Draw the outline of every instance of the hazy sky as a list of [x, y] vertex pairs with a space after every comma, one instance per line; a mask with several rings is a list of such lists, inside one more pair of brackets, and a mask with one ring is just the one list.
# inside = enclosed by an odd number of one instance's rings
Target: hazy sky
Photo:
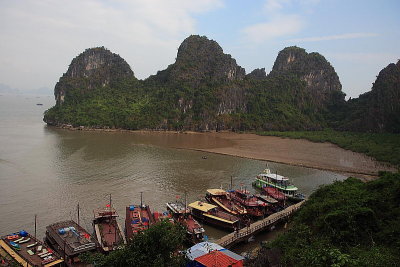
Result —
[[287, 46], [296, 45], [304, 48], [309, 52], [318, 52], [325, 56], [337, 71], [343, 86], [343, 90], [348, 96], [356, 97], [361, 93], [369, 91], [379, 71], [390, 63], [395, 62], [400, 58], [400, 0], [375, 0], [242, 0], [103, 0], [0, 0], [0, 83], [24, 90], [30, 90], [41, 87], [53, 88], [58, 79], [67, 69], [72, 59], [87, 48], [98, 46], [103, 46], [120, 55], [129, 63], [137, 78], [143, 79], [163, 69], [174, 62], [178, 46], [190, 34], [205, 35], [209, 38], [217, 41], [227, 53], [231, 54], [248, 74], [255, 68], [266, 68], [267, 74], [271, 69], [278, 52]]

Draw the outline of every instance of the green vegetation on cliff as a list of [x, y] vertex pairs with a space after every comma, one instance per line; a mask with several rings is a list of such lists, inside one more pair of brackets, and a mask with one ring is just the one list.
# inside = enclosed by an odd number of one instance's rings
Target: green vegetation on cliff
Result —
[[296, 47], [288, 47], [279, 52], [271, 73], [267, 76], [264, 69], [257, 69], [248, 75], [229, 54], [225, 54], [218, 43], [203, 36], [192, 35], [185, 39], [179, 47], [176, 61], [163, 70], [145, 80], [137, 80], [131, 68], [123, 58], [102, 47], [88, 49], [73, 59], [67, 71], [55, 86], [56, 105], [45, 113], [44, 121], [51, 125], [69, 124], [77, 126], [108, 128], [205, 131], [210, 130], [237, 130], [241, 131], [254, 130], [320, 130], [328, 127], [340, 130], [383, 132], [400, 132], [400, 71], [399, 64], [391, 64], [380, 73], [372, 91], [357, 99], [346, 102], [339, 78], [331, 64], [319, 53], [307, 53], [304, 49]]
[[379, 179], [366, 183], [354, 178], [348, 178], [347, 180], [324, 186], [313, 193], [307, 201], [293, 218], [291, 229], [277, 238], [269, 247], [281, 249], [283, 254], [282, 263], [286, 266], [396, 266], [400, 261], [400, 174], [382, 173]]
[[286, 137], [296, 139], [306, 139], [315, 142], [329, 142], [337, 145], [343, 148], [356, 152], [363, 153], [380, 161], [388, 162], [395, 165], [400, 166], [400, 134], [380, 133], [369, 133], [347, 132], [342, 132], [330, 130], [325, 130], [323, 131], [300, 131], [288, 132], [270, 131], [258, 132], [259, 135], [273, 136]]

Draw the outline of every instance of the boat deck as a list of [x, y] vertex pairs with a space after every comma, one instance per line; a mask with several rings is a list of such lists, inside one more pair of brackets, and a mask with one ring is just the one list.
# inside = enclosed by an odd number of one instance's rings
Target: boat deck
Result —
[[236, 204], [232, 201], [224, 197], [212, 197], [211, 200], [220, 207], [226, 211], [233, 214], [245, 214], [246, 212], [246, 210], [242, 207]]
[[123, 241], [119, 232], [118, 227], [115, 221], [114, 220], [111, 224], [106, 222], [99, 224], [99, 228], [101, 229], [101, 233], [103, 244], [108, 247], [112, 247], [113, 245], [121, 243]]
[[204, 230], [200, 224], [192, 217], [189, 217], [185, 219], [184, 222], [186, 224], [187, 230], [188, 232], [197, 234], [205, 232], [204, 231]]
[[126, 215], [125, 226], [127, 238], [131, 238], [137, 233], [144, 230], [148, 229], [149, 226], [154, 223], [154, 218], [148, 206], [140, 207], [140, 205], [132, 205], [127, 207], [126, 208]]
[[27, 236], [23, 238], [18, 235], [18, 237], [11, 240], [5, 236], [0, 240], [0, 244], [1, 248], [15, 260], [23, 266], [37, 266], [42, 267], [59, 266], [64, 261], [58, 254], [49, 248], [43, 243], [31, 235], [28, 234]]

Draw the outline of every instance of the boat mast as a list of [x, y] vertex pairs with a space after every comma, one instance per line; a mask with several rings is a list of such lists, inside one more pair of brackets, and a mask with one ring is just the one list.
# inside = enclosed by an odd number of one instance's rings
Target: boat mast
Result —
[[110, 216], [109, 223], [109, 233], [111, 233], [112, 216], [112, 201], [111, 194], [110, 192], [109, 203]]
[[36, 240], [37, 225], [37, 216], [35, 213], [34, 218], [34, 236]]
[[78, 201], [77, 207], [77, 211], [78, 225], [80, 225], [80, 208], [79, 203]]
[[184, 193], [184, 197], [185, 211], [184, 211], [186, 215], [187, 211], [187, 192], [185, 189]]
[[140, 205], [141, 209], [143, 205], [143, 200], [142, 202], [143, 198], [143, 192], [140, 192], [141, 197], [140, 198]]

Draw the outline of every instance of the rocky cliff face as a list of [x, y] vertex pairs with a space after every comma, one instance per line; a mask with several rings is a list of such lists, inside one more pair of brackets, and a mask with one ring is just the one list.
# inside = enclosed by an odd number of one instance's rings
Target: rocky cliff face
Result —
[[102, 47], [88, 49], [72, 60], [67, 72], [63, 74], [55, 88], [56, 105], [45, 113], [44, 121], [53, 125], [70, 124], [75, 126], [108, 127], [132, 129], [205, 130], [231, 129], [248, 130], [279, 130], [320, 129], [326, 127], [346, 130], [365, 131], [400, 132], [400, 63], [391, 64], [381, 71], [371, 91], [349, 102], [345, 101], [340, 82], [335, 70], [323, 56], [317, 53], [307, 53], [303, 48], [291, 47], [283, 49], [278, 55], [271, 72], [267, 77], [264, 69], [256, 69], [246, 76], [244, 69], [214, 41], [201, 36], [193, 35], [184, 40], [178, 50], [176, 61], [166, 69], [143, 81], [135, 79], [131, 69], [124, 59]]
[[210, 40], [206, 36], [191, 35], [183, 41], [178, 50], [176, 62], [168, 67], [167, 70], [159, 72], [155, 77], [164, 81], [189, 85], [195, 87], [197, 87], [205, 83], [222, 83], [237, 80], [242, 80], [245, 76], [245, 70], [241, 67], [237, 65], [236, 60], [232, 58], [229, 54], [224, 54], [223, 50], [216, 41]]
[[387, 132], [400, 133], [400, 60], [396, 64], [392, 63], [380, 71], [379, 75], [374, 83], [371, 91], [363, 94], [359, 98], [350, 100], [348, 104], [350, 117], [345, 125], [344, 129], [348, 130], [357, 131]]
[[314, 95], [315, 103], [320, 106], [325, 104], [330, 101], [333, 93], [340, 92], [342, 87], [339, 78], [334, 69], [331, 65], [323, 56], [318, 53], [307, 53], [303, 48], [295, 47], [288, 47], [280, 51], [275, 62], [272, 70], [269, 75], [271, 76], [278, 75], [294, 75], [296, 76], [306, 83], [306, 89]]
[[74, 88], [80, 88], [83, 92], [98, 87], [103, 87], [108, 86], [113, 82], [119, 79], [134, 77], [134, 74], [127, 62], [118, 55], [102, 47], [88, 49], [73, 59], [66, 73], [64, 73], [55, 87], [54, 91], [57, 105], [62, 104], [68, 91]]
[[179, 88], [185, 88], [180, 95], [175, 104], [175, 105], [185, 117], [183, 124], [188, 126], [187, 130], [210, 130], [219, 127], [215, 117], [225, 114], [230, 114], [236, 111], [241, 111], [245, 110], [245, 90], [234, 83], [245, 79], [245, 70], [237, 64], [235, 60], [229, 54], [225, 54], [219, 44], [213, 40], [209, 40], [206, 36], [191, 35], [183, 41], [179, 47], [175, 63], [169, 66], [166, 70], [160, 71], [155, 75], [148, 79], [160, 82], [164, 86]]
[[247, 78], [259, 80], [265, 79], [267, 77], [266, 73], [265, 68], [263, 68], [257, 69], [259, 68], [255, 69], [250, 73], [246, 75]]

